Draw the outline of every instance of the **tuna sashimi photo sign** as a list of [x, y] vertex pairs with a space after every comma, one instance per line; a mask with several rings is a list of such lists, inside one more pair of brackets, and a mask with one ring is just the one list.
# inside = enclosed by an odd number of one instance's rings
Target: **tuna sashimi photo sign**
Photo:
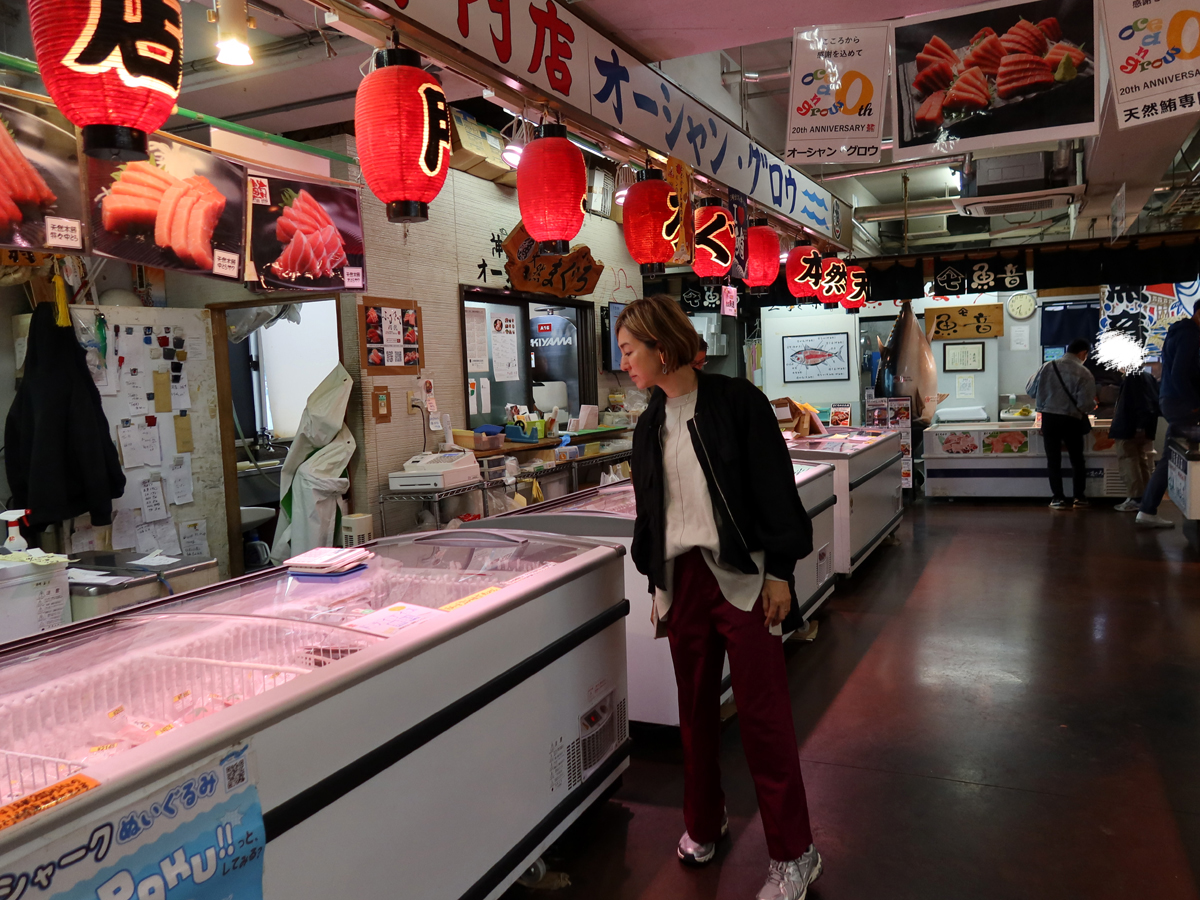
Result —
[[968, 7], [951, 15], [936, 13], [897, 20], [892, 26], [892, 52], [894, 69], [893, 118], [896, 130], [894, 157], [900, 159], [1026, 143], [1089, 136], [1099, 132], [1099, 71], [1097, 61], [1097, 21], [1094, 0], [1037, 0], [1033, 2], [997, 2]]
[[82, 210], [75, 128], [54, 106], [35, 97], [17, 92], [0, 92], [0, 247], [34, 251], [52, 248], [83, 250]]
[[149, 138], [150, 159], [122, 164], [86, 156], [86, 181], [91, 240], [94, 254], [159, 268], [240, 280], [244, 255], [246, 202], [246, 168], [203, 149], [156, 134]]
[[1195, 62], [1200, 55], [1200, 10], [1189, 8], [1196, 5], [1188, 0], [1156, 0], [1152, 6], [1136, 0], [1104, 0], [1104, 26], [1109, 55], [1109, 71], [1116, 103], [1119, 127], [1123, 129], [1166, 118], [1200, 112], [1200, 66]]
[[252, 213], [251, 226], [251, 250], [255, 280], [264, 290], [343, 290], [360, 292], [366, 289], [363, 236], [358, 191], [352, 187], [286, 178], [251, 176], [249, 180]]

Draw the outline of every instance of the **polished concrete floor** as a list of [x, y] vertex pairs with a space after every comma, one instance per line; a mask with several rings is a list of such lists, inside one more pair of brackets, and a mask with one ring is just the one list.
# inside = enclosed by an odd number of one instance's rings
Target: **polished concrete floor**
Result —
[[[789, 668], [798, 743], [816, 837], [826, 870], [809, 895], [826, 900], [899, 900], [903, 898], [1155, 898], [1200, 898], [1200, 556], [1180, 532], [1140, 532], [1110, 505], [1064, 514], [1033, 505], [940, 503], [912, 507], [899, 531], [900, 545], [881, 547], [850, 581], [841, 582], [821, 617], [817, 641], [789, 647]], [[735, 717], [723, 733], [722, 764], [732, 830], [712, 866], [685, 870], [673, 856], [681, 826], [682, 780], [677, 736], [669, 730], [636, 732], [634, 758], [618, 792], [579, 822], [546, 855], [551, 869], [568, 874], [572, 885], [550, 895], [513, 888], [512, 897], [752, 899], [766, 873], [767, 853]]]

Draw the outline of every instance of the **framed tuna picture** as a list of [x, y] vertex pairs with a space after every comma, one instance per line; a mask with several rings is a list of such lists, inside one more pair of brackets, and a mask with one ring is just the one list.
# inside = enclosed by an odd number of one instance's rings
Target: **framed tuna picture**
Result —
[[848, 332], [823, 334], [788, 336], [782, 337], [784, 383], [850, 380], [850, 345]]
[[149, 160], [121, 163], [86, 156], [87, 203], [92, 247], [96, 255], [125, 260], [136, 264], [240, 281], [243, 271], [246, 205], [246, 169], [213, 153], [206, 148], [156, 134], [149, 137]]
[[254, 175], [249, 178], [251, 213], [251, 256], [254, 268], [254, 280], [262, 290], [343, 290], [357, 293], [366, 290], [364, 246], [358, 190], [351, 186], [300, 180], [290, 177], [265, 177]]

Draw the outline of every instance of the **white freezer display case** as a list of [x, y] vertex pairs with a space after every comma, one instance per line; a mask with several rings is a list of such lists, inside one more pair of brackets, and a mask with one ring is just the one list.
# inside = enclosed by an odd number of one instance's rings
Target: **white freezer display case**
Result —
[[827, 464], [833, 467], [837, 501], [835, 507], [834, 571], [850, 575], [887, 536], [895, 530], [903, 513], [901, 474], [902, 457], [899, 432], [860, 428], [838, 428], [831, 434], [788, 438], [789, 451], [794, 461]]
[[[677, 689], [669, 647], [665, 639], [656, 640], [651, 618], [652, 595], [647, 591], [647, 578], [638, 572], [629, 554], [636, 512], [632, 483], [628, 481], [594, 488], [503, 514], [481, 522], [467, 523], [467, 527], [486, 527], [503, 519], [507, 527], [548, 533], [616, 540], [625, 545], [625, 583], [632, 610], [626, 625], [630, 717], [633, 721], [679, 726]], [[831, 466], [794, 464], [798, 492], [813, 520], [815, 551], [796, 565], [796, 591], [804, 618], [808, 619], [828, 597], [834, 586], [832, 560], [834, 488]], [[732, 697], [727, 659], [723, 671], [722, 701]]]
[[138, 802], [197, 762], [245, 741], [254, 756], [265, 826], [264, 897], [274, 900], [324, 896], [397, 897], [395, 873], [403, 873], [403, 896], [493, 898], [499, 896], [584, 809], [607, 791], [628, 765], [624, 619], [627, 614], [619, 545], [570, 538], [489, 531], [457, 531], [383, 539], [368, 545], [378, 555], [360, 570], [336, 578], [295, 577], [278, 568], [0, 646], [0, 755], [6, 804], [79, 772], [98, 781], [99, 786], [0, 831], [0, 869], [50, 845], [60, 831], [96, 821], [115, 806]]
[[[1048, 498], [1050, 494], [1044, 439], [1033, 421], [1019, 422], [958, 423], [933, 426], [924, 432], [925, 492], [927, 497], [1015, 497]], [[1110, 420], [1093, 418], [1093, 431], [1084, 438], [1087, 496], [1123, 498], [1127, 495], [1126, 485], [1120, 473], [1115, 443], [1108, 434]], [[1072, 474], [1070, 459], [1064, 448], [1062, 456], [1064, 483], [1069, 491]]]
[[1173, 503], [1178, 507], [1186, 520], [1200, 519], [1200, 443], [1175, 438], [1166, 443], [1165, 451], [1168, 463], [1168, 494]]

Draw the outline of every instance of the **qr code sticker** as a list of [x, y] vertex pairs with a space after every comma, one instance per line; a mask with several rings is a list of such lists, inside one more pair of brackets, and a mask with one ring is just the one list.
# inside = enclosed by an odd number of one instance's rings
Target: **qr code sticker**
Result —
[[226, 793], [231, 792], [246, 783], [247, 779], [247, 760], [243, 757], [224, 766], [225, 784]]

